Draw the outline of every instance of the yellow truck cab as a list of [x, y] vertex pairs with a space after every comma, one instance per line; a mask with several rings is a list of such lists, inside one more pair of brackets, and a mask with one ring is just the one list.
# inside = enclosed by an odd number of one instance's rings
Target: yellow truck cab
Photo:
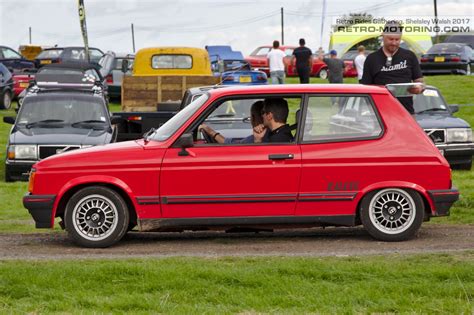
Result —
[[185, 47], [154, 47], [152, 48], [146, 48], [139, 50], [136, 54], [133, 69], [133, 76], [212, 76], [211, 67], [208, 53], [205, 49]]

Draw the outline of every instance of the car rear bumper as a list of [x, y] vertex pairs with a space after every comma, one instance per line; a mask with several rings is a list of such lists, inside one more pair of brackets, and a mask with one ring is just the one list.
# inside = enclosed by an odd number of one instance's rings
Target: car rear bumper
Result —
[[36, 228], [52, 228], [52, 212], [56, 195], [32, 195], [29, 193], [23, 197], [23, 205], [29, 212], [35, 221]]
[[442, 144], [436, 145], [438, 149], [443, 151], [443, 154], [448, 162], [451, 164], [460, 164], [469, 163], [472, 159], [473, 154], [474, 156], [474, 143], [467, 144]]
[[451, 213], [449, 211], [453, 203], [459, 199], [459, 191], [455, 188], [447, 190], [432, 190], [428, 192], [434, 204], [435, 208], [432, 212], [432, 216], [447, 216]]
[[436, 73], [443, 74], [459, 73], [464, 74], [466, 73], [466, 66], [469, 64], [463, 63], [437, 63], [432, 62], [428, 63], [424, 63], [420, 64], [421, 69], [424, 74]]

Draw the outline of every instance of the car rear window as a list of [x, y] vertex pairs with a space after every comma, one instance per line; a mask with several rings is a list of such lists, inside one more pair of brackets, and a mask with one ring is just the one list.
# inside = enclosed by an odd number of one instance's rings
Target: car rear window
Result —
[[463, 50], [464, 45], [456, 44], [436, 44], [429, 49], [427, 53], [443, 53], [441, 54], [450, 53], [461, 53]]
[[152, 69], [192, 69], [192, 57], [189, 55], [181, 55], [175, 54], [177, 55], [154, 55], [152, 58]]
[[40, 59], [53, 58], [58, 58], [62, 52], [62, 49], [53, 49], [51, 50], [45, 50], [40, 53], [36, 58]]

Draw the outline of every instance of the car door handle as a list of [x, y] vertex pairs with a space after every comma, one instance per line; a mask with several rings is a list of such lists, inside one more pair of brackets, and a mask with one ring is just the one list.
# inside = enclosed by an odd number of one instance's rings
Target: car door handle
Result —
[[294, 155], [292, 154], [271, 154], [268, 156], [269, 160], [282, 160], [293, 159], [294, 157]]

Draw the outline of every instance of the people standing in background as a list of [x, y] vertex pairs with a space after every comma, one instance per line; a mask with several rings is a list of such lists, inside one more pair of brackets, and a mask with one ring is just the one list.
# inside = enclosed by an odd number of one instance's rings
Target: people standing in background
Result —
[[292, 58], [290, 63], [293, 65], [295, 64], [294, 60], [296, 59], [296, 66], [295, 68], [297, 72], [299, 77], [300, 83], [304, 84], [308, 84], [312, 66], [312, 53], [310, 49], [305, 46], [305, 41], [302, 37], [299, 41], [300, 46], [294, 49]]
[[284, 84], [285, 80], [285, 67], [283, 59], [286, 55], [280, 48], [279, 40], [275, 40], [273, 43], [273, 48], [267, 55], [268, 62], [269, 66], [270, 76], [272, 80], [272, 84]]
[[[390, 21], [385, 24], [383, 34], [383, 46], [378, 50], [368, 55], [365, 61], [363, 71], [363, 76], [360, 83], [365, 84], [384, 85], [392, 83], [405, 83], [418, 82], [423, 83], [423, 78], [419, 62], [417, 56], [411, 51], [400, 47], [403, 27], [396, 21]], [[412, 95], [407, 97], [397, 97], [401, 104], [406, 108], [409, 113], [414, 114], [413, 101]], [[419, 94], [423, 92], [424, 88], [421, 84], [410, 89], [409, 92], [413, 94]]]
[[335, 50], [331, 50], [330, 53], [330, 58], [326, 58], [321, 54], [320, 53], [319, 58], [327, 65], [328, 69], [328, 77], [329, 83], [343, 83], [343, 76], [344, 68], [345, 66], [343, 61], [337, 57], [337, 51]]
[[356, 69], [359, 82], [361, 81], [363, 75], [363, 71], [364, 63], [366, 59], [365, 51], [365, 47], [363, 45], [361, 45], [357, 47], [358, 53], [354, 60], [354, 65]]

